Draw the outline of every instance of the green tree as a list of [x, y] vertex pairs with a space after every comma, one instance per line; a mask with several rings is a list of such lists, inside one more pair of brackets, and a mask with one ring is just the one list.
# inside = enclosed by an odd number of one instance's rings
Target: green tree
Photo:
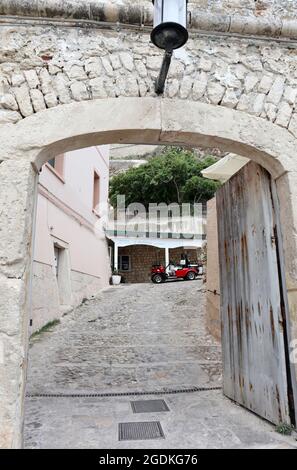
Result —
[[180, 204], [185, 203], [205, 202], [213, 197], [220, 183], [203, 178], [201, 171], [218, 161], [215, 157], [209, 156], [199, 161], [195, 154], [191, 151], [180, 148], [172, 147], [166, 147], [164, 151], [159, 155], [151, 158], [147, 163], [139, 167], [130, 169], [113, 177], [110, 183], [110, 202], [116, 208], [117, 198], [118, 195], [125, 195], [127, 206], [132, 203], [136, 202], [141, 203], [146, 207], [151, 203], [158, 203], [163, 202], [167, 204], [176, 203]]

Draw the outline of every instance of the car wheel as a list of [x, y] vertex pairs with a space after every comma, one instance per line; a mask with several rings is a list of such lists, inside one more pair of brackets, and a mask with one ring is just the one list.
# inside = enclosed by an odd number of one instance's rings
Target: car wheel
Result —
[[163, 282], [163, 277], [159, 274], [155, 274], [157, 275], [154, 275], [152, 279], [153, 283], [159, 284]]
[[191, 271], [187, 274], [186, 279], [187, 280], [195, 280], [195, 276], [196, 277], [194, 272]]

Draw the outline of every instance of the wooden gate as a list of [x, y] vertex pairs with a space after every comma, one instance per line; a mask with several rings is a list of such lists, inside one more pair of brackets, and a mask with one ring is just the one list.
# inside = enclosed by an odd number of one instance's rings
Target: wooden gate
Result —
[[252, 161], [218, 190], [217, 201], [220, 269], [222, 337], [224, 378], [224, 394], [235, 401], [275, 424], [293, 422], [294, 418], [291, 377], [289, 364], [286, 322], [286, 300], [283, 295], [281, 270], [282, 256], [281, 247], [278, 241], [278, 212], [274, 190], [270, 175], [261, 167]]

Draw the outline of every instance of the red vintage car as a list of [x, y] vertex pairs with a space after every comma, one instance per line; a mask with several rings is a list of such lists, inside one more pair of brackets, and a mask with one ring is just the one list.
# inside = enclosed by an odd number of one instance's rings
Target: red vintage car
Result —
[[163, 265], [153, 265], [151, 271], [151, 278], [152, 282], [158, 284], [171, 280], [176, 280], [180, 279], [187, 280], [195, 280], [199, 273], [199, 267], [188, 266], [188, 267], [176, 265], [173, 269], [168, 269]]

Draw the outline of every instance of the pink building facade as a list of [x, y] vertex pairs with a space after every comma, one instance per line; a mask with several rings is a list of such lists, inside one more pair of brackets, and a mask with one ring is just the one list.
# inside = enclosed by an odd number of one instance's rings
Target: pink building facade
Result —
[[107, 203], [108, 197], [109, 167], [109, 146], [101, 146], [74, 151], [57, 157], [46, 164], [42, 169], [39, 180], [34, 255], [34, 263], [32, 289], [32, 304], [31, 333], [38, 330], [48, 323], [60, 317], [80, 304], [84, 299], [93, 297], [99, 294], [100, 290], [108, 285], [110, 276], [110, 262], [107, 244], [103, 229], [100, 228], [100, 219], [98, 205]]

